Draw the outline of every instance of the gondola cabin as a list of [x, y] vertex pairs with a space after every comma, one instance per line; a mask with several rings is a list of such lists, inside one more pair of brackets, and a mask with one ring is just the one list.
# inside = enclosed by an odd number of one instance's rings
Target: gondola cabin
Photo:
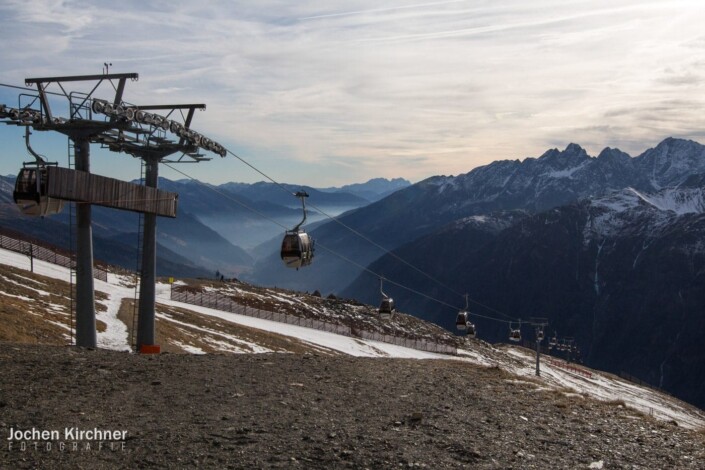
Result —
[[395, 310], [394, 302], [391, 297], [386, 297], [382, 299], [379, 309], [379, 314], [382, 319], [390, 319], [391, 315]]
[[313, 240], [307, 233], [298, 230], [296, 231], [287, 231], [282, 242], [281, 251], [281, 258], [286, 266], [290, 268], [299, 268], [311, 264], [313, 257]]
[[63, 208], [64, 201], [59, 199], [51, 198], [47, 196], [47, 179], [48, 175], [46, 167], [39, 166], [35, 168], [23, 168], [19, 173], [16, 180], [13, 194], [13, 198], [22, 213], [31, 216], [43, 216], [56, 214], [60, 212]]
[[512, 341], [517, 342], [521, 341], [521, 334], [520, 329], [511, 329], [509, 339]]
[[475, 338], [476, 336], [476, 328], [474, 324], [469, 322], [467, 322], [467, 329], [466, 327], [467, 335], [468, 337]]
[[468, 326], [468, 316], [466, 311], [461, 311], [457, 313], [456, 322], [456, 328], [461, 331], [466, 331]]
[[540, 330], [537, 333], [537, 341], [542, 342], [544, 338], [544, 332]]

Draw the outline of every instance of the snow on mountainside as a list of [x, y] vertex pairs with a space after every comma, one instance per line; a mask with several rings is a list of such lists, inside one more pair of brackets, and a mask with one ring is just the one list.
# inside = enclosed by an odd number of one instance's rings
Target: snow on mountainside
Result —
[[334, 187], [324, 188], [319, 188], [320, 191], [329, 192], [345, 192], [359, 196], [371, 202], [376, 201], [400, 189], [410, 186], [411, 184], [408, 180], [401, 178], [396, 178], [389, 180], [385, 178], [374, 178], [364, 183], [346, 185], [339, 188]]
[[[575, 338], [589, 365], [616, 373], [627, 373], [665, 389], [681, 398], [705, 408], [705, 349], [702, 342], [705, 320], [702, 314], [705, 256], [705, 181], [696, 176], [680, 186], [655, 190], [631, 187], [584, 199], [534, 214], [528, 213], [503, 229], [493, 230], [489, 223], [497, 213], [471, 215], [399, 247], [393, 252], [458, 292], [466, 292], [479, 303], [476, 307], [478, 313], [492, 313], [481, 305], [487, 305], [518, 318], [527, 318], [542, 313], [556, 330]], [[368, 268], [406, 286], [412, 286], [450, 304], [458, 303], [456, 294], [436, 290], [423, 278], [387, 255], [370, 264]], [[395, 298], [398, 308], [452, 329], [452, 309], [445, 309], [435, 301], [391, 288], [388, 293]], [[362, 274], [342, 294], [371, 302], [376, 280]], [[504, 340], [506, 330], [477, 319], [478, 329], [494, 341]], [[623, 158], [612, 151], [610, 158]]]
[[[433, 177], [421, 183], [448, 199], [454, 197], [453, 192], [464, 199], [460, 205], [482, 207], [485, 213], [492, 210], [518, 208], [540, 211], [585, 197], [601, 195], [608, 191], [630, 187], [649, 192], [656, 191], [668, 186], [673, 187], [685, 182], [690, 176], [705, 173], [705, 147], [696, 142], [669, 138], [635, 158], [617, 149], [606, 148], [596, 157], [592, 157], [579, 145], [571, 143], [564, 150], [552, 149], [537, 158], [497, 161], [462, 175]], [[459, 204], [455, 201], [440, 210], [457, 209]]]
[[[552, 149], [537, 158], [497, 161], [457, 176], [435, 176], [398, 191], [381, 200], [340, 217], [340, 221], [390, 250], [425, 236], [458, 219], [475, 215], [486, 215], [497, 211], [520, 210], [535, 213], [576, 202], [581, 199], [600, 196], [629, 187], [643, 193], [653, 193], [663, 188], [665, 184], [675, 187], [705, 173], [705, 147], [695, 142], [676, 139], [667, 139], [635, 158], [617, 149], [606, 148], [595, 158], [577, 144], [570, 144], [564, 150]], [[333, 255], [320, 251], [314, 264], [309, 267], [305, 278], [271, 268], [276, 252], [246, 275], [255, 283], [326, 292], [341, 292], [353, 282], [362, 271]], [[311, 231], [329, 249], [355, 259], [359, 264], [367, 265], [384, 255], [339, 224], [330, 221]]]
[[649, 196], [644, 196], [648, 202], [656, 207], [660, 210], [666, 211], [667, 210], [672, 211], [680, 215], [690, 213], [702, 213], [705, 209], [705, 200], [703, 196], [703, 192], [701, 188], [680, 189], [668, 188]]
[[636, 166], [647, 176], [654, 189], [660, 189], [667, 186], [676, 186], [684, 180], [684, 175], [696, 174], [705, 171], [705, 147], [694, 141], [671, 138], [667, 138], [656, 147], [648, 150], [635, 159]]
[[[510, 346], [494, 347], [480, 340], [463, 341], [444, 332], [458, 347], [458, 356], [431, 353], [380, 342], [338, 335], [301, 326], [277, 322], [169, 300], [170, 285], [159, 284], [157, 291], [157, 311], [158, 333], [163, 343], [169, 342], [187, 353], [205, 353], [205, 349], [193, 344], [206, 344], [208, 352], [229, 353], [250, 353], [283, 352], [327, 354], [344, 354], [356, 356], [456, 360], [466, 361], [483, 366], [499, 367], [535, 384], [538, 390], [547, 388], [572, 396], [579, 394], [607, 401], [623, 400], [626, 405], [661, 420], [674, 421], [682, 426], [695, 429], [705, 427], [705, 414], [695, 408], [658, 392], [631, 384], [608, 374], [568, 365], [554, 359], [552, 363], [543, 362], [541, 379], [534, 378], [534, 357], [531, 351]], [[13, 329], [22, 315], [33, 317], [43, 336], [37, 336], [35, 341], [52, 343], [51, 334], [59, 334], [59, 343], [68, 340], [66, 302], [63, 294], [69, 274], [67, 270], [41, 261], [35, 261], [35, 274], [27, 273], [28, 260], [22, 255], [0, 249], [0, 275], [4, 281], [0, 293], [0, 301], [5, 307], [3, 326], [0, 331], [5, 339], [18, 331]], [[99, 328], [98, 339], [100, 348], [129, 350], [129, 333], [120, 312], [124, 299], [133, 299], [134, 293], [126, 277], [110, 273], [109, 282], [96, 281]], [[357, 306], [347, 314], [343, 304], [334, 302], [338, 308], [327, 312], [327, 300], [284, 291], [259, 288], [243, 284], [236, 286], [226, 285], [225, 290], [241, 296], [244, 302], [272, 302], [281, 309], [294, 308], [300, 315], [307, 315], [309, 302], [312, 314], [330, 321], [345, 321], [346, 317], [369, 316], [361, 321], [368, 326], [379, 322], [372, 309], [364, 310]], [[419, 331], [426, 329], [440, 334], [437, 327], [410, 318], [407, 326]], [[194, 289], [209, 292], [220, 289], [201, 285]], [[194, 343], [200, 337], [203, 343]], [[182, 288], [188, 287], [180, 282]]]
[[[507, 228], [528, 215], [525, 211], [515, 210], [517, 211], [500, 211], [485, 215], [475, 215], [459, 219], [435, 232], [434, 237], [442, 233], [459, 232], [463, 233], [463, 237], [468, 238], [468, 232], [472, 230], [495, 234]], [[453, 244], [457, 250], [461, 248], [456, 240]], [[461, 247], [467, 249], [467, 247]]]
[[705, 210], [705, 197], [703, 188], [667, 188], [654, 193], [645, 193], [632, 188], [627, 188], [602, 197], [589, 199], [584, 203], [588, 205], [590, 216], [585, 228], [585, 244], [591, 239], [612, 236], [619, 232], [623, 235], [627, 233], [647, 230], [656, 231], [673, 226], [675, 220], [686, 214], [702, 214]]

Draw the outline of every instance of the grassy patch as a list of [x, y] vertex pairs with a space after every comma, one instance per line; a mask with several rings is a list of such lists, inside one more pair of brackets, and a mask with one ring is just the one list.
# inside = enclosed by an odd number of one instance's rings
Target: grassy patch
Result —
[[[0, 269], [0, 281], [3, 286], [0, 296], [0, 341], [7, 341], [19, 343], [64, 345], [71, 342], [71, 329], [75, 327], [75, 318], [71, 319], [71, 298], [70, 283], [43, 276], [10, 266], [2, 265]], [[95, 307], [97, 312], [106, 312], [108, 308], [104, 305], [109, 295], [96, 290], [95, 294], [96, 302]], [[96, 320], [96, 332], [104, 332], [108, 326], [102, 321]]]

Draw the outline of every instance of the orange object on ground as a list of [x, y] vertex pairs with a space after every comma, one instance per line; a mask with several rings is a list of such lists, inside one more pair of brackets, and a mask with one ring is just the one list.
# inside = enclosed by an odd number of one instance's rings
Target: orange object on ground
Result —
[[138, 351], [142, 354], [160, 354], [160, 345], [141, 345], [140, 347], [140, 351]]

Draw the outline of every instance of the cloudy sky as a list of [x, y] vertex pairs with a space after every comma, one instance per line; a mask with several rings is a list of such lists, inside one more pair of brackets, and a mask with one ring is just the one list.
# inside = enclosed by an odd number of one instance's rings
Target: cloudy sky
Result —
[[[324, 186], [361, 182], [374, 177], [405, 177], [415, 182], [433, 175], [462, 173], [497, 159], [522, 159], [575, 141], [595, 156], [604, 146], [617, 147], [635, 156], [671, 135], [705, 142], [705, 1], [560, 0], [334, 1], [311, 0], [293, 1], [140, 1], [0, 0], [1, 30], [0, 83], [22, 85], [27, 77], [101, 73], [105, 62], [111, 63], [110, 72], [139, 72], [139, 82], [128, 83], [125, 99], [134, 103], [207, 103], [207, 110], [197, 114], [192, 127], [224, 145], [279, 181]], [[260, 181], [262, 177], [230, 157], [224, 160], [216, 156], [212, 162], [180, 166], [180, 170], [211, 183]], [[16, 173], [21, 162], [28, 159], [19, 128], [1, 126], [0, 174]], [[133, 179], [140, 170], [130, 156], [104, 153], [94, 149], [93, 171]], [[63, 164], [66, 160], [66, 138], [41, 134], [32, 139], [38, 151]], [[19, 90], [0, 88], [0, 103], [17, 104]], [[163, 167], [160, 174], [176, 180], [182, 177]]]

